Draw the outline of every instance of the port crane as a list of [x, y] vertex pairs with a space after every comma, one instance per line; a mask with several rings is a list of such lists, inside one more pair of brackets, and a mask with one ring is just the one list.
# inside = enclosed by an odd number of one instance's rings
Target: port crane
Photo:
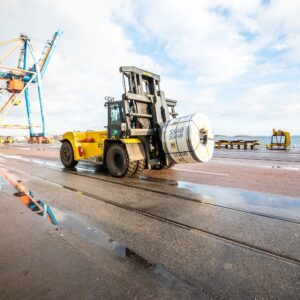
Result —
[[[4, 53], [0, 58], [0, 80], [6, 81], [6, 86], [1, 88], [0, 89], [0, 96], [5, 90], [10, 95], [0, 108], [0, 124], [6, 116], [13, 106], [18, 106], [21, 102], [21, 96], [25, 96], [26, 109], [28, 124], [28, 126], [16, 125], [0, 125], [0, 128], [16, 128], [29, 129], [29, 143], [49, 143], [49, 140], [46, 135], [45, 121], [43, 105], [44, 96], [43, 95], [42, 80], [55, 49], [59, 39], [62, 34], [62, 30], [57, 30], [54, 34], [51, 40], [48, 40], [39, 59], [37, 59], [34, 53], [30, 37], [25, 34], [21, 34], [18, 38], [2, 42], [0, 42], [0, 46], [11, 44], [14, 46]], [[41, 126], [32, 124], [32, 117], [31, 104], [29, 92], [29, 86], [34, 84], [37, 88], [41, 121]], [[17, 67], [12, 67], [1, 65], [3, 61], [8, 59], [19, 47], [20, 51]], [[35, 127], [42, 127], [41, 131], [36, 133], [34, 130]], [[33, 63], [29, 65], [30, 59]]]

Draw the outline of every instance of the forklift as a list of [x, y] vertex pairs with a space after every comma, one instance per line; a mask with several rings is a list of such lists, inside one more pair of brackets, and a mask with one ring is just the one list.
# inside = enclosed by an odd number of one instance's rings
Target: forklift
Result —
[[[188, 162], [188, 158], [192, 152], [194, 161], [202, 161], [193, 153], [193, 149], [188, 148], [192, 151], [181, 151], [176, 147], [180, 142], [173, 139], [184, 139], [183, 135], [185, 130], [184, 122], [180, 122], [175, 111], [176, 100], [166, 98], [160, 87], [160, 76], [132, 66], [124, 66], [119, 68], [122, 75], [124, 92], [122, 96], [122, 100], [116, 101], [111, 97], [105, 97], [105, 104], [108, 114], [107, 130], [81, 132], [77, 131], [64, 133], [60, 152], [61, 162], [67, 168], [74, 168], [79, 161], [86, 161], [104, 165], [110, 174], [114, 177], [131, 177], [140, 175], [145, 168], [158, 170], [172, 167], [175, 163]], [[214, 139], [210, 129], [201, 128], [199, 143], [206, 146], [207, 141]], [[167, 142], [165, 137], [168, 130], [168, 124], [170, 124], [169, 140]], [[212, 150], [208, 157], [203, 160], [209, 160], [212, 155]], [[168, 145], [174, 150], [169, 154]], [[179, 123], [182, 129], [177, 129]], [[205, 126], [209, 126], [208, 121]]]

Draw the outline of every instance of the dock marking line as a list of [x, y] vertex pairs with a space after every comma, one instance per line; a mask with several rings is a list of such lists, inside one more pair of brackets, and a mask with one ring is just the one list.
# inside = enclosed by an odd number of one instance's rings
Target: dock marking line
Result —
[[212, 175], [223, 176], [229, 176], [229, 174], [221, 173], [207, 171], [193, 170], [185, 169], [177, 168], [173, 170], [187, 172], [195, 173], [199, 173]]

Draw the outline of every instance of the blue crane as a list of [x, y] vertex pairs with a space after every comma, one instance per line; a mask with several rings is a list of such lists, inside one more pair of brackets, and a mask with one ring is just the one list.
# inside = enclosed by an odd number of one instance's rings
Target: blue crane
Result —
[[[29, 133], [29, 142], [47, 142], [48, 140], [46, 136], [45, 121], [43, 106], [43, 98], [42, 80], [49, 63], [56, 47], [58, 40], [62, 34], [62, 30], [58, 30], [54, 34], [51, 40], [48, 40], [39, 59], [37, 60], [33, 51], [30, 37], [27, 35], [21, 34], [19, 38], [3, 42], [0, 42], [0, 46], [11, 43], [16, 43], [13, 48], [0, 57], [0, 80], [7, 80], [7, 86], [6, 91], [11, 95], [0, 109], [0, 122], [1, 120], [1, 113], [5, 116], [13, 105], [18, 105], [18, 97], [25, 95], [25, 99]], [[36, 84], [37, 88], [42, 127], [42, 131], [38, 133], [34, 133], [33, 128], [34, 126], [31, 121], [31, 105], [29, 93], [29, 84]], [[21, 47], [17, 68], [1, 65], [2, 61], [12, 54], [20, 45]], [[28, 55], [30, 54], [34, 64], [28, 68]]]

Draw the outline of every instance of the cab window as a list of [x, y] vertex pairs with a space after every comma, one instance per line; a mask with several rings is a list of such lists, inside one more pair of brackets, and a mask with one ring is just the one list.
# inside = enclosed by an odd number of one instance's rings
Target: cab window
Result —
[[120, 110], [118, 105], [112, 105], [111, 108], [111, 122], [114, 123], [120, 123]]

